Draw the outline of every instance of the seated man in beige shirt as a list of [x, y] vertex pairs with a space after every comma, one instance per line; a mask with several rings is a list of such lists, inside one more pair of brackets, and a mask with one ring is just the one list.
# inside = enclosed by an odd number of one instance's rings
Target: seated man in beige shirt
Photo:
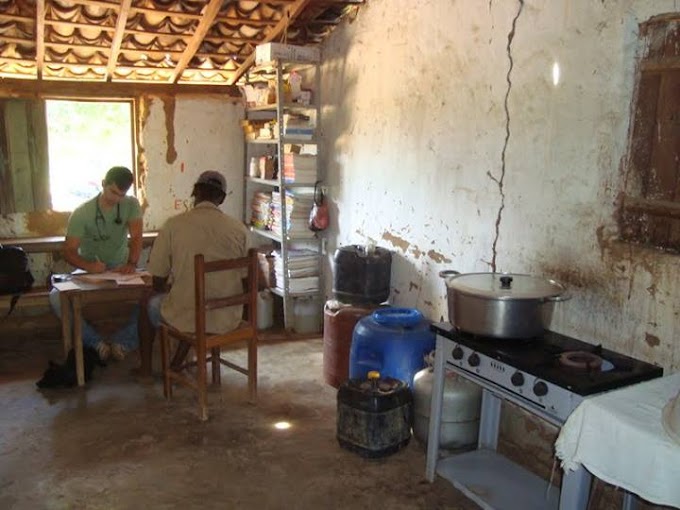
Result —
[[[169, 219], [161, 229], [151, 251], [148, 270], [152, 274], [154, 294], [149, 298], [147, 306], [148, 317], [140, 316], [140, 347], [142, 362], [139, 375], [151, 376], [151, 351], [153, 338], [161, 320], [182, 331], [193, 332], [195, 327], [194, 262], [195, 254], [204, 254], [206, 261], [244, 257], [248, 252], [248, 231], [242, 222], [227, 215], [218, 208], [224, 201], [227, 191], [226, 180], [220, 172], [206, 171], [200, 175], [193, 188], [194, 208]], [[227, 271], [210, 274], [206, 278], [206, 297], [233, 295], [243, 292], [241, 275], [236, 271]], [[237, 327], [242, 317], [242, 307], [237, 306], [209, 311], [206, 318], [207, 331], [218, 332], [228, 331]], [[176, 354], [174, 363], [178, 363], [186, 352]], [[167, 292], [167, 283], [171, 278], [171, 287]]]

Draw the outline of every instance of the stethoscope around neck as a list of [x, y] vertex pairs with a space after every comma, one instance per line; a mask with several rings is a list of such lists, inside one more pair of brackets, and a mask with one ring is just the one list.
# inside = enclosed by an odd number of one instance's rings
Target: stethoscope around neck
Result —
[[[106, 220], [103, 214], [99, 204], [99, 198], [101, 194], [96, 197], [96, 206], [95, 223], [99, 239], [103, 241], [110, 239], [110, 236], [107, 234], [103, 235], [101, 231], [99, 222], [101, 221], [105, 226]], [[122, 219], [120, 213], [120, 203], [117, 203], [116, 206], [117, 210], [116, 215], [114, 222], [118, 225], [122, 224]]]

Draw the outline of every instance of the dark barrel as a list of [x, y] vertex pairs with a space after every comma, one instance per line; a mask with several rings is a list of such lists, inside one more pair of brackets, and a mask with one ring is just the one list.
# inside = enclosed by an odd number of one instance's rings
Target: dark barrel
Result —
[[391, 378], [381, 378], [379, 373], [371, 372], [367, 378], [348, 380], [341, 385], [337, 395], [337, 440], [341, 446], [364, 457], [373, 458], [383, 457], [394, 453], [407, 445], [410, 439], [413, 420], [413, 398], [409, 387], [402, 381]]
[[334, 271], [333, 292], [335, 299], [345, 303], [358, 304], [379, 304], [384, 302], [388, 299], [390, 291], [392, 252], [384, 248], [378, 247], [370, 249], [360, 245], [349, 245], [338, 248], [334, 255]]

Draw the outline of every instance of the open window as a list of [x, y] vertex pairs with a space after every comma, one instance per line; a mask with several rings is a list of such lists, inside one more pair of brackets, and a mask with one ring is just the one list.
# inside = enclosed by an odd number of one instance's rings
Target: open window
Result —
[[133, 101], [110, 101], [7, 99], [0, 101], [0, 214], [45, 210], [70, 211], [99, 192], [104, 174], [112, 166], [125, 166], [134, 170]]
[[624, 240], [648, 245], [680, 253], [680, 14], [668, 14], [655, 17], [640, 25], [640, 34], [644, 47], [640, 63], [631, 135], [629, 143], [625, 190], [620, 218], [621, 235]]

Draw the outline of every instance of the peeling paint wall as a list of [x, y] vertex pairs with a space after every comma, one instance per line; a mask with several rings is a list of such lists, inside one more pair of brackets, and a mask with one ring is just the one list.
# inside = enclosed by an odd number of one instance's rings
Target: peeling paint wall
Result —
[[144, 217], [146, 229], [159, 229], [167, 218], [189, 209], [192, 203], [190, 196], [193, 184], [200, 173], [206, 170], [218, 170], [226, 176], [228, 195], [222, 208], [225, 212], [238, 218], [242, 218], [243, 188], [243, 136], [239, 123], [243, 116], [242, 106], [216, 98], [176, 99], [163, 97], [153, 99], [149, 102], [146, 123], [143, 129], [144, 156], [145, 160], [145, 197], [147, 204]]
[[[329, 251], [344, 244], [373, 241], [394, 251], [391, 302], [420, 309], [433, 320], [447, 318], [445, 288], [437, 272], [450, 268], [465, 272], [496, 270], [544, 275], [564, 282], [574, 298], [556, 306], [552, 329], [662, 365], [668, 371], [680, 370], [680, 257], [618, 242], [614, 214], [616, 197], [623, 187], [622, 162], [625, 158], [631, 100], [634, 92], [638, 24], [654, 15], [679, 9], [674, 0], [557, 0], [469, 2], [370, 0], [354, 21], [338, 27], [325, 47], [322, 80], [323, 159], [332, 203]], [[559, 83], [553, 84], [554, 66], [559, 66]]]
[[[136, 101], [137, 122], [136, 131], [136, 142], [138, 153], [138, 194], [144, 208], [144, 224], [146, 231], [160, 228], [166, 219], [189, 208], [192, 204], [190, 197], [193, 184], [202, 171], [210, 169], [223, 172], [227, 178], [228, 196], [221, 209], [241, 219], [243, 196], [243, 137], [239, 123], [243, 116], [243, 110], [240, 105], [218, 97], [154, 97], [143, 97]], [[35, 213], [0, 215], [0, 237], [23, 237], [57, 235], [64, 234], [69, 213], [35, 212]], [[64, 271], [68, 269], [58, 255], [53, 257], [35, 253], [31, 258], [31, 269], [38, 285], [43, 283], [51, 270]], [[101, 168], [102, 176], [107, 169]]]

